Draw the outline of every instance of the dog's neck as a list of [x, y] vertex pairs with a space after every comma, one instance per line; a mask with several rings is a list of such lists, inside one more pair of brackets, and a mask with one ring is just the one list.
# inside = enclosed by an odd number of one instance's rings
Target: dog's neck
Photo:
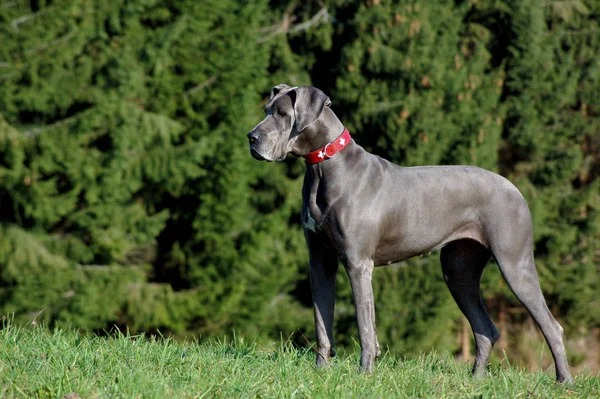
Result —
[[[323, 178], [335, 180], [335, 174], [346, 171], [359, 170], [365, 158], [371, 156], [351, 138], [350, 142], [333, 156], [320, 162], [306, 165], [306, 175], [309, 179], [305, 180], [305, 184], [314, 185], [318, 185], [320, 180]], [[304, 137], [306, 140], [306, 148], [311, 149], [302, 155], [302, 156], [321, 148], [337, 139], [344, 132], [345, 126], [329, 108], [325, 108], [317, 121], [306, 129], [312, 129], [309, 134]]]
[[[308, 230], [315, 231], [321, 228], [325, 216], [333, 204], [341, 198], [348, 197], [354, 189], [353, 184], [347, 184], [349, 180], [342, 178], [337, 178], [347, 173], [353, 173], [364, 167], [365, 151], [351, 139], [348, 144], [332, 157], [317, 163], [307, 164], [302, 191], [303, 201], [303, 223]], [[304, 138], [312, 138], [306, 142], [311, 151], [321, 148], [335, 140], [342, 134], [345, 128], [343, 124], [332, 111], [326, 108], [318, 120], [308, 128], [314, 129]], [[325, 189], [321, 189], [324, 180], [328, 182]]]
[[316, 121], [305, 129], [299, 136], [294, 149], [293, 154], [297, 156], [304, 156], [311, 152], [323, 147], [337, 138], [344, 130], [344, 125], [337, 117], [333, 111], [327, 107], [325, 107]]
[[316, 123], [319, 129], [319, 133], [316, 142], [314, 143], [315, 147], [313, 150], [320, 148], [333, 141], [344, 131], [344, 125], [330, 108], [326, 107], [322, 112], [320, 117]]

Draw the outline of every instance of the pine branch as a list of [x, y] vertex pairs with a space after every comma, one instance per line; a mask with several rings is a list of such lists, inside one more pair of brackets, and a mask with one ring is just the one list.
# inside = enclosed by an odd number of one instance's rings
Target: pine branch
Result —
[[559, 0], [557, 1], [549, 1], [541, 4], [542, 7], [549, 7], [558, 5], [577, 4], [581, 4], [581, 0]]
[[310, 20], [292, 27], [289, 31], [289, 33], [294, 33], [308, 29], [314, 25], [330, 20], [330, 16], [328, 12], [326, 7], [323, 7], [318, 13], [313, 16]]
[[66, 118], [57, 121], [51, 124], [36, 128], [29, 129], [24, 131], [23, 135], [27, 137], [33, 137], [46, 131], [54, 129], [63, 125], [77, 118], [81, 117], [81, 112]]
[[52, 47], [58, 46], [70, 40], [75, 37], [78, 32], [77, 30], [74, 30], [60, 37], [55, 40], [48, 42], [36, 47], [29, 48], [26, 52], [27, 55], [30, 55], [36, 52], [42, 51]]
[[367, 113], [371, 115], [383, 112], [385, 112], [403, 105], [406, 104], [406, 100], [398, 100], [394, 101], [384, 101], [376, 103], [376, 104], [368, 109]]
[[13, 2], [9, 2], [2, 4], [2, 8], [5, 9], [11, 8], [17, 5], [18, 3], [15, 1], [11, 1]]
[[295, 21], [298, 18], [295, 16], [290, 17], [290, 16], [287, 12], [283, 14], [283, 19], [280, 23], [259, 29], [260, 34], [261, 33], [266, 33], [271, 32], [269, 33], [278, 32], [285, 32], [289, 30], [290, 23]]
[[206, 80], [185, 91], [185, 95], [187, 96], [195, 93], [209, 86], [217, 80], [219, 76], [219, 74], [214, 74]]
[[75, 268], [79, 270], [95, 270], [110, 271], [112, 267], [110, 265], [92, 264], [84, 264], [86, 265], [81, 264], [77, 264], [76, 263]]
[[591, 28], [593, 29], [581, 30], [567, 30], [560, 32], [558, 32], [558, 35], [563, 36], [572, 36], [593, 34], [599, 31], [599, 29], [595, 29]]
[[261, 38], [256, 42], [262, 43], [267, 41], [280, 34], [297, 33], [301, 31], [307, 30], [312, 27], [331, 20], [332, 19], [326, 7], [323, 7], [311, 18], [307, 21], [293, 26], [291, 26], [291, 22], [296, 19], [294, 17], [290, 18], [289, 14], [285, 13], [282, 21], [278, 24], [268, 27], [262, 28], [260, 32], [271, 32], [270, 34]]
[[16, 19], [11, 22], [11, 27], [15, 30], [19, 30], [19, 25], [28, 21], [40, 15], [41, 15], [49, 10], [49, 8], [46, 8], [32, 14], [26, 15]]
[[[119, 272], [123, 269], [122, 265], [117, 265], [113, 264], [109, 265], [99, 264], [75, 264], [74, 266], [76, 270], [98, 271], [110, 273]], [[140, 269], [141, 267], [127, 265], [124, 267], [131, 268], [136, 268]]]

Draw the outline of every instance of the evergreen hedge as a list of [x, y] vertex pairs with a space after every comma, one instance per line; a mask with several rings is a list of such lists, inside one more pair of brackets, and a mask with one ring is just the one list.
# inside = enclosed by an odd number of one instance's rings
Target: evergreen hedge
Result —
[[[44, 0], [0, 3], [0, 311], [23, 323], [36, 317], [52, 324], [67, 322], [94, 332], [116, 325], [136, 331], [160, 330], [180, 335], [214, 336], [235, 330], [264, 340], [298, 332], [297, 342], [314, 336], [306, 251], [299, 218], [303, 163], [291, 158], [280, 164], [257, 163], [248, 154], [245, 134], [257, 123], [271, 87], [276, 84], [317, 85], [331, 97], [334, 110], [362, 146], [401, 165], [472, 164], [499, 172], [515, 183], [527, 198], [534, 216], [537, 266], [549, 304], [571, 335], [600, 327], [598, 299], [600, 252], [600, 4], [597, 0], [539, 2], [518, 0], [442, 1], [321, 1], [148, 0], [115, 2]], [[462, 317], [442, 281], [437, 256], [428, 256], [374, 272], [380, 341], [396, 350], [457, 349]], [[492, 263], [484, 275], [484, 296], [495, 319], [499, 309], [510, 309], [507, 323], [522, 323], [526, 317]], [[336, 316], [338, 342], [349, 345], [356, 330], [348, 280], [340, 272]]]

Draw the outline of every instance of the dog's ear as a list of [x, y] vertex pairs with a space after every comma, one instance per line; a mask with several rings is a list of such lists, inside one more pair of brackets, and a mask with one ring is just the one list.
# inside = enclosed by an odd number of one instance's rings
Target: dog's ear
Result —
[[290, 92], [290, 94], [295, 91], [296, 95], [294, 103], [294, 108], [296, 116], [296, 128], [298, 132], [302, 131], [308, 126], [315, 122], [319, 117], [324, 108], [331, 106], [331, 101], [329, 97], [320, 90], [314, 87], [300, 87]]
[[273, 87], [270, 94], [270, 101], [274, 97], [281, 91], [285, 89], [289, 88], [291, 87], [286, 84], [281, 83]]

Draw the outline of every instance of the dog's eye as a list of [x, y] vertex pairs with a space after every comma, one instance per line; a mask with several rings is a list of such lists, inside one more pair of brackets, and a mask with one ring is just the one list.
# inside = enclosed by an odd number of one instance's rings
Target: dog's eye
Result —
[[277, 111], [277, 115], [280, 116], [286, 116], [285, 110], [284, 112], [282, 109], [278, 109]]

